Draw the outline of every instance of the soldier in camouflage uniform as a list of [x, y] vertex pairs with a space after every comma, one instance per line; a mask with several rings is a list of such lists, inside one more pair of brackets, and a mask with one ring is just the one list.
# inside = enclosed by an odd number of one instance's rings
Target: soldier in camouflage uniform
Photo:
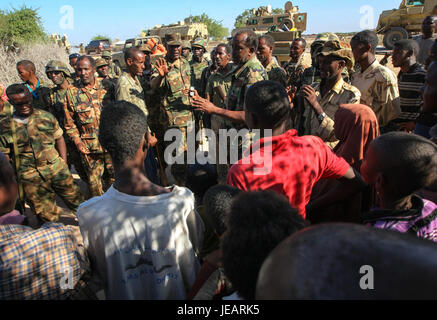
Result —
[[81, 79], [77, 86], [69, 89], [64, 102], [64, 108], [66, 121], [65, 126], [66, 133], [76, 146], [80, 154], [87, 176], [87, 182], [91, 197], [99, 196], [104, 193], [102, 179], [105, 181], [107, 188], [114, 182], [114, 173], [111, 160], [109, 154], [101, 146], [98, 140], [98, 131], [100, 120], [100, 114], [104, 105], [108, 104], [111, 100], [106, 91], [99, 80], [94, 77], [96, 71], [95, 62], [90, 56], [83, 56], [78, 59], [77, 65], [79, 74]]
[[69, 138], [65, 132], [65, 119], [64, 102], [66, 98], [67, 90], [72, 87], [73, 80], [68, 67], [63, 62], [52, 60], [46, 66], [46, 75], [56, 85], [50, 89], [49, 98], [50, 103], [46, 111], [48, 111], [54, 115], [60, 126], [64, 131], [64, 135], [63, 136], [66, 143], [68, 156], [68, 163], [70, 169], [72, 164], [82, 180], [86, 181], [86, 175], [81, 160], [80, 155], [74, 143]]
[[[194, 121], [192, 109], [188, 96], [191, 82], [191, 68], [189, 62], [181, 56], [181, 48], [182, 42], [179, 34], [166, 34], [166, 40], [167, 54], [165, 58], [160, 58], [155, 65], [150, 84], [151, 89], [155, 89], [161, 100], [161, 108], [159, 116], [162, 133], [171, 128], [179, 129], [182, 135], [183, 143], [177, 152], [177, 155], [186, 154], [187, 149], [186, 138], [188, 125]], [[184, 185], [187, 169], [186, 163], [172, 165], [172, 173], [179, 185]], [[168, 142], [164, 142], [163, 136], [157, 135], [160, 152], [160, 158], [164, 159], [163, 153]]]
[[109, 66], [108, 62], [104, 59], [99, 57], [96, 61], [96, 70], [99, 77], [98, 78], [107, 92], [111, 100], [115, 100], [115, 92], [117, 83], [117, 79], [112, 78], [109, 74]]
[[191, 45], [189, 41], [183, 41], [182, 46], [182, 52], [181, 54], [186, 60], [191, 61], [192, 58]]
[[281, 68], [272, 54], [275, 47], [275, 43], [273, 38], [269, 35], [263, 35], [259, 37], [259, 40], [257, 54], [257, 58], [262, 64], [266, 70], [268, 75], [269, 80], [275, 81], [285, 87], [287, 84], [287, 75], [284, 69]]
[[207, 68], [209, 64], [207, 60], [204, 56], [206, 49], [207, 44], [205, 39], [199, 38], [194, 41], [192, 45], [192, 49], [193, 55], [190, 61], [191, 73], [191, 86], [195, 88], [198, 92], [202, 94], [201, 85], [201, 78], [203, 70]]
[[116, 101], [124, 100], [129, 102], [135, 105], [142, 110], [146, 117], [148, 116], [148, 111], [146, 106], [144, 93], [143, 88], [140, 82], [138, 77], [142, 75], [145, 65], [145, 55], [142, 51], [135, 47], [131, 47], [125, 51], [125, 59], [127, 67], [127, 72], [123, 72], [123, 73], [117, 82], [116, 91]]
[[122, 71], [120, 67], [113, 62], [112, 61], [112, 56], [110, 52], [108, 51], [103, 51], [102, 56], [102, 58], [106, 60], [109, 65], [109, 68], [108, 73], [111, 78], [115, 79], [120, 77], [122, 73]]
[[12, 117], [7, 117], [0, 121], [0, 151], [7, 155], [14, 163], [17, 173], [18, 182], [22, 185], [25, 195], [26, 201], [30, 206], [33, 212], [42, 222], [49, 221], [58, 221], [61, 211], [56, 205], [55, 195], [59, 195], [70, 209], [75, 212], [83, 198], [77, 185], [76, 186], [66, 163], [67, 156], [65, 143], [62, 136], [63, 132], [54, 116], [48, 112], [38, 109], [34, 109], [32, 103], [32, 96], [26, 87], [21, 83], [8, 87], [7, 92], [9, 98], [16, 110]]
[[49, 85], [45, 80], [41, 79], [36, 76], [36, 69], [34, 63], [28, 60], [23, 60], [18, 62], [16, 66], [18, 74], [21, 79], [27, 87], [33, 97], [33, 104], [35, 108], [46, 110], [49, 103]]
[[294, 40], [290, 46], [290, 61], [283, 67], [287, 73], [288, 77], [287, 87], [292, 86], [296, 87], [298, 91], [302, 85], [302, 81], [301, 77], [305, 69], [309, 67], [309, 66], [305, 64], [304, 60], [304, 56], [306, 47], [306, 42], [303, 38], [299, 38]]
[[7, 101], [3, 101], [1, 98], [3, 96], [5, 89], [0, 85], [0, 120], [4, 118], [4, 117], [8, 117], [12, 115], [13, 109], [9, 102]]
[[[245, 114], [244, 110], [245, 96], [248, 87], [260, 81], [268, 80], [268, 76], [265, 69], [257, 58], [256, 54], [258, 43], [258, 37], [252, 30], [241, 30], [233, 37], [232, 44], [232, 52], [233, 62], [238, 66], [232, 76], [232, 83], [227, 93], [226, 102], [226, 109], [220, 108], [209, 101], [198, 96], [193, 99], [192, 105], [207, 113], [220, 116], [226, 120], [226, 129], [235, 129], [239, 130], [247, 127], [245, 123]], [[241, 158], [241, 151], [248, 147], [249, 140], [246, 138], [246, 144], [242, 144], [237, 141], [231, 141], [231, 145], [238, 143], [239, 149], [238, 158]]]
[[[311, 45], [311, 52], [312, 66], [306, 69], [303, 73], [301, 79], [302, 86], [307, 85], [320, 84], [321, 80], [320, 74], [320, 70], [318, 60], [318, 55], [321, 51], [324, 44], [328, 41], [336, 41], [334, 40], [340, 41], [339, 37], [333, 33], [321, 33], [316, 36], [315, 41]], [[349, 79], [344, 77], [344, 80], [349, 83]], [[347, 69], [345, 69], [346, 75], [347, 73]]]

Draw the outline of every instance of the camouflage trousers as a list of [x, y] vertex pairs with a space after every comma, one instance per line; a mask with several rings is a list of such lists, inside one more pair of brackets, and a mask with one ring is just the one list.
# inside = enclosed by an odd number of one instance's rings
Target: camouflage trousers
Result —
[[68, 166], [71, 171], [71, 165], [73, 165], [81, 180], [83, 181], [87, 181], [87, 175], [82, 162], [80, 154], [75, 144], [68, 139], [64, 138], [66, 142], [68, 157], [67, 156]]
[[21, 175], [20, 181], [23, 185], [26, 201], [39, 219], [45, 222], [51, 222], [58, 221], [61, 211], [56, 204], [56, 195], [60, 196], [69, 209], [75, 213], [80, 203], [84, 201], [83, 197], [79, 188], [75, 183], [71, 173], [63, 160], [59, 159], [62, 163], [56, 163], [52, 166], [59, 170], [53, 172], [50, 176], [42, 177], [34, 168], [31, 172], [27, 172]]
[[[100, 196], [113, 184], [114, 180], [114, 171], [111, 158], [107, 152], [102, 154], [90, 154], [83, 157], [85, 159], [87, 166], [85, 169], [87, 174], [87, 179], [85, 180], [88, 186], [91, 198], [93, 197]], [[103, 184], [104, 181], [105, 187]]]

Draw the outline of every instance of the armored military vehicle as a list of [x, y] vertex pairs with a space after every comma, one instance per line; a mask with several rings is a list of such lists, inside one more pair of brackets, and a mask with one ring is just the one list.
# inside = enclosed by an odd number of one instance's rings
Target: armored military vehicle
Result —
[[393, 49], [394, 42], [404, 39], [408, 39], [412, 35], [421, 31], [421, 24], [425, 17], [432, 14], [436, 11], [437, 0], [402, 0], [399, 9], [388, 10], [381, 13], [376, 31], [379, 34], [384, 34], [383, 44], [389, 50]]
[[182, 40], [187, 40], [189, 41], [197, 38], [201, 38], [208, 39], [208, 31], [207, 26], [203, 23], [189, 23], [189, 19], [185, 19], [184, 21], [180, 21], [176, 24], [166, 25], [156, 25], [153, 29], [149, 29], [148, 36], [158, 36], [162, 39], [164, 39], [166, 34], [179, 33]]
[[251, 29], [259, 35], [268, 33], [270, 35], [275, 39], [275, 48], [273, 54], [280, 65], [289, 60], [289, 50], [291, 44], [294, 39], [299, 38], [306, 29], [307, 23], [307, 13], [303, 13], [299, 12], [299, 7], [292, 4], [289, 0], [284, 7], [284, 13], [278, 14], [272, 14], [272, 9], [270, 5], [266, 7], [261, 7], [253, 11], [251, 17], [249, 17], [246, 23], [246, 27], [241, 28], [237, 28], [232, 31], [232, 36], [242, 29]]
[[135, 46], [135, 47], [139, 47], [143, 44], [146, 44], [149, 39], [155, 39], [158, 44], [162, 43], [160, 37], [158, 36], [144, 36], [146, 37], [141, 37], [129, 39], [126, 40], [122, 51], [119, 51], [112, 54], [112, 58], [113, 62], [119, 66], [120, 68], [125, 69], [126, 67], [125, 59], [124, 58], [124, 54], [125, 50]]

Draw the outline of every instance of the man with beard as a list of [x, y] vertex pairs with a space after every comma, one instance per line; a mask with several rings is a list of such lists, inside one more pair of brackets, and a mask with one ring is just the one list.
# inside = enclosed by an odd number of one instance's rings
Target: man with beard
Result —
[[[176, 156], [174, 159], [181, 157], [186, 158], [187, 150], [187, 131], [188, 125], [194, 121], [192, 108], [187, 94], [191, 85], [191, 69], [190, 64], [186, 59], [181, 56], [182, 42], [180, 38], [180, 34], [167, 34], [165, 38], [167, 53], [166, 58], [159, 58], [156, 62], [153, 73], [151, 77], [150, 88], [156, 90], [162, 102], [159, 116], [161, 131], [157, 137], [161, 159], [164, 159], [164, 153], [165, 147], [170, 143], [164, 141], [164, 135], [167, 129], [178, 129], [182, 136], [182, 141], [174, 152], [166, 156]], [[173, 164], [171, 168], [171, 173], [176, 180], [176, 184], [184, 187], [187, 169], [186, 160], [183, 164], [177, 163]]]
[[64, 130], [64, 134], [63, 136], [66, 143], [67, 151], [68, 155], [67, 160], [69, 167], [74, 166], [80, 177], [84, 181], [86, 181], [86, 174], [83, 167], [79, 153], [74, 143], [69, 138], [65, 131], [65, 119], [64, 103], [68, 89], [72, 87], [73, 80], [67, 66], [62, 61], [51, 60], [46, 66], [46, 76], [56, 85], [50, 89], [50, 103], [47, 110], [55, 116], [60, 126]]
[[285, 71], [279, 66], [275, 58], [272, 56], [275, 45], [274, 39], [269, 35], [263, 35], [259, 37], [258, 49], [256, 54], [258, 59], [262, 64], [266, 70], [268, 75], [269, 80], [277, 82], [285, 87], [287, 84], [287, 75]]
[[98, 139], [98, 129], [100, 121], [100, 114], [103, 107], [109, 103], [111, 99], [102, 85], [100, 80], [95, 78], [96, 67], [94, 59], [89, 56], [81, 56], [77, 61], [77, 68], [80, 79], [76, 86], [70, 89], [71, 94], [67, 94], [64, 103], [65, 119], [65, 130], [70, 139], [75, 145], [81, 156], [81, 158], [87, 177], [86, 182], [90, 192], [91, 197], [99, 196], [104, 193], [102, 179], [104, 179], [107, 188], [114, 182], [114, 173], [111, 159], [107, 151], [103, 149]]
[[297, 128], [300, 126], [299, 121], [304, 121], [304, 135], [314, 135], [320, 137], [329, 147], [334, 148], [338, 142], [335, 136], [334, 129], [334, 116], [341, 104], [359, 104], [361, 95], [359, 90], [343, 80], [342, 71], [346, 66], [351, 68], [354, 62], [352, 52], [349, 45], [345, 42], [333, 41], [328, 41], [324, 46], [319, 57], [321, 78], [322, 82], [314, 87], [306, 85], [301, 88], [306, 100], [306, 104], [304, 114], [298, 118]]

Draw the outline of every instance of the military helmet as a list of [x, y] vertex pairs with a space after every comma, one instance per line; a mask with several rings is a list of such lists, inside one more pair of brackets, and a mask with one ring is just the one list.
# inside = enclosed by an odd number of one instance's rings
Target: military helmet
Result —
[[96, 61], [96, 68], [98, 68], [106, 65], [107, 66], [109, 65], [107, 61], [106, 60], [102, 58], [98, 58]]
[[191, 45], [189, 41], [183, 41], [182, 45], [182, 49], [187, 49], [187, 48], [191, 50]]
[[59, 71], [63, 72], [66, 77], [71, 77], [71, 75], [70, 71], [66, 65], [61, 61], [55, 60], [51, 60], [46, 66], [45, 71], [47, 75], [48, 72]]
[[343, 41], [339, 41], [335, 40], [336, 41], [329, 41], [325, 43], [319, 55], [328, 56], [335, 56], [340, 58], [346, 61], [346, 66], [347, 64], [348, 69], [352, 69], [354, 65], [354, 58], [351, 47], [350, 47], [349, 43]]
[[101, 57], [103, 58], [108, 57], [112, 57], [111, 53], [109, 51], [105, 50], [104, 52], [103, 50]]
[[206, 48], [207, 44], [206, 40], [202, 38], [198, 38], [192, 43], [191, 48], [193, 49], [197, 47], [198, 48], [200, 47], [204, 49], [205, 53], [206, 52]]
[[321, 42], [336, 41], [340, 41], [340, 39], [335, 33], [325, 32], [326, 33], [321, 33], [317, 34], [316, 39], [314, 40], [314, 44], [316, 42]]

